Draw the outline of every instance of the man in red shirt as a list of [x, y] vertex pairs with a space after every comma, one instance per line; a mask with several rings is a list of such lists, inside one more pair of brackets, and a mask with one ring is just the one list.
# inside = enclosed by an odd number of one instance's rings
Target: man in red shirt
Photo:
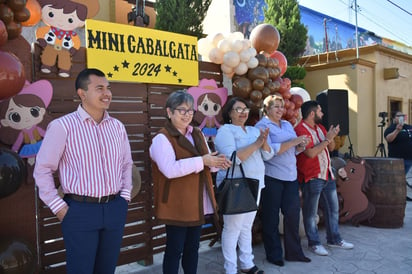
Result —
[[335, 179], [333, 175], [329, 153], [335, 147], [334, 138], [339, 132], [339, 125], [335, 126], [331, 125], [328, 132], [321, 124], [323, 114], [319, 103], [315, 101], [307, 101], [301, 106], [302, 120], [295, 128], [297, 136], [306, 135], [310, 140], [304, 151], [297, 156], [298, 179], [302, 186], [303, 198], [303, 220], [309, 247], [316, 255], [327, 256], [328, 252], [323, 246], [320, 241], [316, 221], [318, 207], [319, 203], [323, 209], [326, 227], [327, 243], [328, 247], [339, 247], [345, 249], [352, 249], [354, 245], [343, 240], [340, 235], [338, 227], [339, 217], [339, 207]]

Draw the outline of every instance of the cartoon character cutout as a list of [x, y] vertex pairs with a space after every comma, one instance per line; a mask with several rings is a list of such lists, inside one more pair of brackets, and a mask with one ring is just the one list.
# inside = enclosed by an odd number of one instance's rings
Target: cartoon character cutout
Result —
[[62, 77], [69, 77], [72, 63], [71, 59], [74, 54], [80, 49], [81, 43], [79, 36], [75, 30], [84, 26], [86, 18], [91, 18], [95, 16], [99, 10], [99, 4], [98, 0], [38, 0], [41, 7], [41, 17], [43, 22], [47, 25], [37, 29], [36, 34], [36, 38], [38, 43], [43, 49], [41, 56], [41, 71], [44, 73], [51, 73], [53, 67], [56, 65], [58, 70], [58, 75]]
[[196, 113], [194, 117], [194, 121], [198, 123], [200, 128], [205, 136], [208, 138], [208, 141], [212, 140], [213, 141], [222, 120], [221, 111], [222, 107], [226, 102], [228, 94], [227, 89], [223, 87], [219, 89], [214, 79], [202, 79], [197, 87], [190, 87], [187, 92], [194, 97]]
[[46, 114], [46, 109], [50, 103], [52, 98], [53, 90], [51, 83], [46, 80], [40, 80], [31, 84], [27, 81], [21, 91], [16, 95], [0, 102], [0, 141], [8, 145], [12, 145], [11, 149], [19, 154], [22, 159], [26, 158], [29, 165], [33, 166], [37, 153], [40, 148], [42, 140], [45, 134], [45, 130], [50, 119]]

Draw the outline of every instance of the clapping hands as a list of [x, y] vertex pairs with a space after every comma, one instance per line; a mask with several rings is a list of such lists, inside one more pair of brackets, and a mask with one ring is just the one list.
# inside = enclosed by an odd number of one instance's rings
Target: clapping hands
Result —
[[328, 132], [327, 131], [326, 138], [330, 141], [331, 141], [337, 136], [340, 131], [340, 126], [338, 125], [334, 127], [335, 126], [331, 125]]
[[230, 160], [228, 160], [224, 154], [218, 154], [218, 152], [213, 152], [209, 154], [207, 154], [202, 156], [203, 161], [205, 166], [214, 167], [221, 169], [226, 169], [230, 167], [232, 163]]

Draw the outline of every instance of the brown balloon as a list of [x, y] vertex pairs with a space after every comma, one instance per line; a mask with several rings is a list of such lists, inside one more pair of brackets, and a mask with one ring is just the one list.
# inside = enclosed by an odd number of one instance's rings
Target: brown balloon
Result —
[[0, 81], [0, 87], [8, 87], [6, 88], [2, 88], [0, 95], [0, 100], [2, 100], [13, 96], [19, 92], [23, 88], [25, 81], [25, 75], [24, 68], [18, 57], [11, 53], [0, 51], [0, 76], [1, 74]]
[[21, 33], [22, 27], [20, 23], [15, 23], [17, 22], [13, 21], [6, 25], [6, 27], [8, 34], [8, 39], [10, 40], [18, 37]]
[[4, 45], [6, 43], [8, 39], [8, 35], [7, 31], [6, 26], [2, 20], [0, 20], [0, 46]]
[[28, 9], [26, 8], [23, 9], [19, 11], [14, 12], [14, 20], [17, 22], [22, 22], [27, 21], [30, 17], [30, 13]]
[[258, 53], [263, 52], [270, 54], [277, 50], [280, 40], [280, 36], [278, 30], [272, 25], [265, 23], [266, 24], [261, 24], [255, 27], [252, 31], [250, 35], [250, 40], [253, 46]]
[[268, 82], [269, 78], [269, 74], [266, 68], [261, 66], [258, 66], [258, 67], [251, 69], [249, 69], [248, 74], [248, 78], [252, 81], [256, 79], [261, 79], [266, 83]]
[[252, 90], [250, 94], [250, 100], [255, 103], [261, 101], [263, 96], [262, 92], [257, 90]]
[[285, 98], [284, 98], [284, 109], [289, 109], [290, 105], [290, 100]]
[[275, 68], [271, 67], [267, 67], [267, 70], [269, 74], [269, 78], [272, 80], [277, 78], [278, 76], [277, 70]]
[[14, 15], [12, 10], [7, 6], [3, 4], [0, 4], [0, 20], [2, 20], [6, 25], [11, 22], [13, 21]]
[[288, 99], [290, 99], [291, 95], [292, 95], [289, 89], [285, 90], [282, 94], [283, 98]]
[[258, 61], [258, 65], [264, 67], [268, 66], [267, 65], [267, 59], [268, 59], [265, 55], [261, 54], [257, 54], [256, 57], [256, 58]]
[[276, 80], [279, 79], [281, 72], [281, 71], [278, 67], [274, 67], [273, 70], [273, 77], [271, 77], [272, 80]]
[[303, 97], [298, 94], [292, 94], [290, 99], [293, 103], [294, 101], [295, 107], [296, 109], [300, 108], [303, 103]]
[[265, 58], [267, 59], [267, 63], [266, 67], [269, 68], [273, 68], [278, 66], [278, 64], [276, 64], [275, 59], [271, 58]]
[[270, 94], [274, 94], [277, 90], [276, 88], [276, 84], [271, 80], [269, 80], [267, 84], [265, 86], [269, 89], [270, 93]]
[[26, 0], [8, 0], [7, 3], [10, 8], [15, 12], [20, 11], [24, 9], [26, 4]]
[[294, 110], [295, 110], [295, 103], [292, 101], [290, 101], [289, 109]]
[[249, 95], [252, 89], [252, 85], [251, 81], [248, 78], [242, 77], [233, 81], [232, 88], [233, 95], [246, 99], [250, 98], [249, 97]]
[[262, 91], [265, 85], [265, 82], [261, 79], [256, 79], [254, 80], [253, 80], [252, 84], [252, 88], [256, 90]]
[[263, 91], [262, 89], [263, 98], [261, 99], [264, 99], [271, 94], [271, 92], [269, 88], [268, 87], [264, 87]]

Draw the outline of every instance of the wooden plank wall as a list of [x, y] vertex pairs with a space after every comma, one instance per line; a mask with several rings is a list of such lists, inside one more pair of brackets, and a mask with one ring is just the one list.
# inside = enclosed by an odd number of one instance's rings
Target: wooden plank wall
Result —
[[[133, 161], [140, 171], [142, 182], [140, 193], [130, 202], [120, 257], [118, 263], [120, 265], [138, 261], [148, 265], [153, 263], [153, 254], [163, 252], [165, 243], [165, 230], [163, 225], [157, 224], [154, 218], [152, 185], [150, 163], [148, 150], [152, 137], [164, 125], [166, 114], [164, 107], [167, 96], [173, 91], [188, 87], [154, 84], [130, 83], [123, 83], [111, 82], [113, 97], [109, 113], [120, 120], [125, 124], [131, 146]], [[60, 224], [58, 220], [39, 199], [39, 205], [37, 209], [39, 223], [40, 269], [41, 273], [65, 273], [65, 253]], [[34, 47], [34, 80], [47, 79], [53, 84], [54, 92], [52, 102], [49, 107], [49, 114], [54, 118], [59, 117], [76, 109], [79, 103], [74, 86], [75, 77], [77, 73], [86, 67], [85, 48], [81, 49], [74, 57], [71, 78], [62, 78], [57, 76], [55, 71], [50, 74], [44, 74], [40, 72], [40, 48]], [[219, 66], [211, 63], [199, 62], [199, 78], [215, 79], [219, 86], [222, 84], [222, 77]], [[202, 240], [214, 238], [216, 234], [213, 225], [206, 224], [203, 232]]]

